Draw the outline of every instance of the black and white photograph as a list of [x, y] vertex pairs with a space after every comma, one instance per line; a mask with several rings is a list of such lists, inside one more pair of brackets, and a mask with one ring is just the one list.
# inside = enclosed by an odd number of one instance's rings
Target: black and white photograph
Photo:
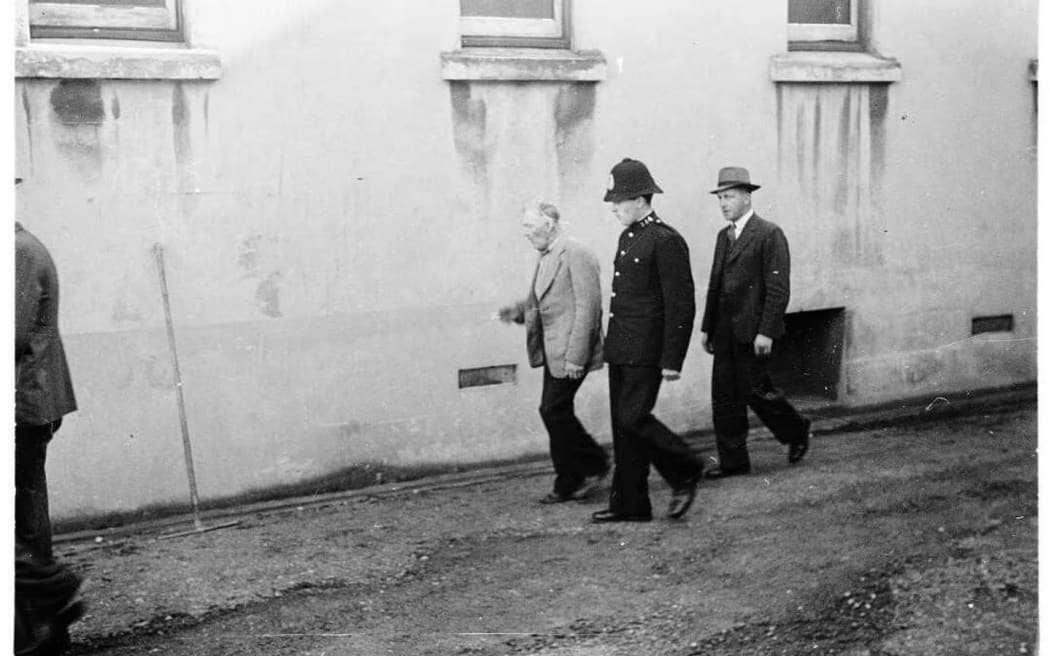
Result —
[[17, 656], [1034, 656], [1040, 653], [1039, 500], [1039, 370], [1039, 0], [380, 0], [11, 0], [12, 67], [7, 200], [15, 235], [6, 257], [15, 353], [8, 420], [15, 437], [4, 482], [13, 493], [8, 637]]

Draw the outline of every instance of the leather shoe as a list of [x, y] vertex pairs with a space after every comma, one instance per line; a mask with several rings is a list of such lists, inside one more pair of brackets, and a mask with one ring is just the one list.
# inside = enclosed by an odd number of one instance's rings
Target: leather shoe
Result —
[[695, 498], [700, 475], [696, 477], [688, 480], [684, 486], [674, 490], [668, 512], [668, 518], [675, 519], [681, 518], [688, 510], [692, 504]]
[[569, 495], [571, 499], [579, 501], [586, 499], [596, 492], [600, 487], [607, 475], [607, 471], [600, 474], [586, 477], [577, 489]]
[[796, 464], [801, 461], [808, 451], [810, 442], [811, 435], [810, 431], [811, 421], [807, 418], [805, 429], [801, 440], [789, 446], [788, 459], [789, 464]]
[[723, 469], [720, 467], [716, 467], [704, 473], [704, 477], [711, 479], [719, 479], [734, 476], [745, 475], [750, 473], [750, 467], [729, 470]]
[[592, 513], [592, 523], [622, 522], [646, 522], [651, 521], [652, 517], [648, 514], [644, 515], [635, 515], [622, 513], [610, 510], [603, 510]]
[[571, 501], [572, 497], [554, 492], [550, 492], [539, 500], [539, 503], [545, 505], [561, 503]]

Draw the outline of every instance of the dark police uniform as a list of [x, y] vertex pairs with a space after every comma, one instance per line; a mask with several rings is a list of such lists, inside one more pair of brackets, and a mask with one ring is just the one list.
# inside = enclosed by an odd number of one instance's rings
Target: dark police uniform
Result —
[[609, 511], [638, 518], [652, 515], [647, 483], [650, 462], [675, 491], [693, 485], [701, 472], [701, 466], [682, 439], [651, 415], [662, 380], [662, 368], [680, 372], [692, 333], [695, 311], [694, 287], [686, 242], [678, 232], [651, 213], [624, 230], [620, 236], [614, 261], [611, 304], [604, 355], [609, 367], [610, 400], [615, 460]]

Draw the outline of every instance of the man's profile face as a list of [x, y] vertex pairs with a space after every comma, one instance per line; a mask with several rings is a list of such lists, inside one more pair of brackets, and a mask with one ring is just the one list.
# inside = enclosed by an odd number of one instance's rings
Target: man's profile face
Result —
[[735, 221], [742, 217], [751, 207], [751, 196], [750, 192], [740, 187], [735, 187], [718, 193], [717, 195], [724, 218], [729, 221]]
[[535, 249], [542, 252], [548, 249], [553, 239], [553, 220], [545, 216], [540, 216], [532, 212], [525, 212], [521, 222], [522, 230], [525, 237]]
[[645, 205], [643, 198], [634, 198], [626, 200], [611, 203], [611, 211], [624, 228], [630, 225], [642, 217], [642, 211]]

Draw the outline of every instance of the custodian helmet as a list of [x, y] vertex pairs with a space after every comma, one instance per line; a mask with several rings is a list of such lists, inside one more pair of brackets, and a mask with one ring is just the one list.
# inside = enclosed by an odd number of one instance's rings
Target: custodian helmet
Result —
[[646, 195], [663, 192], [653, 179], [646, 165], [640, 161], [626, 158], [613, 167], [610, 174], [609, 183], [604, 198], [605, 202], [619, 202]]

